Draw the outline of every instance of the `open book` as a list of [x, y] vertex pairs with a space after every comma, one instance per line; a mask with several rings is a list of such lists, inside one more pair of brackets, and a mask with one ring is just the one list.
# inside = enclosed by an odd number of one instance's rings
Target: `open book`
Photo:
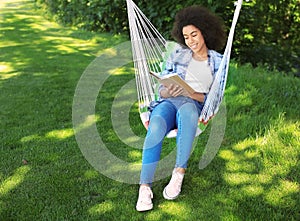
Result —
[[150, 74], [158, 80], [161, 84], [165, 86], [169, 86], [171, 84], [181, 86], [179, 87], [183, 88], [183, 95], [190, 95], [196, 92], [193, 88], [186, 83], [178, 74], [170, 74], [162, 76], [158, 76], [160, 75], [154, 72], [150, 71]]

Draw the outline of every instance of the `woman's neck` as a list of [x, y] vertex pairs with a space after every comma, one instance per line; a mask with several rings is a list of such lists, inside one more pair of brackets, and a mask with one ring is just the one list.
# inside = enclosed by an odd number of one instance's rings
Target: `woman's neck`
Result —
[[196, 60], [200, 61], [207, 60], [208, 58], [208, 49], [206, 48], [198, 52], [193, 52], [193, 58]]

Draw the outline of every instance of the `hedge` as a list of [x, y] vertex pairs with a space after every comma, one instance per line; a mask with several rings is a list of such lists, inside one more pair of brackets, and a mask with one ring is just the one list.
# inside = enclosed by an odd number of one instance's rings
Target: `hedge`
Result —
[[[300, 51], [299, 47], [300, 43], [299, 33], [300, 27], [300, 4], [298, 0], [268, 0], [260, 1], [252, 0], [244, 2], [236, 30], [232, 57], [242, 63], [250, 63], [254, 66], [263, 65], [270, 69], [276, 68], [280, 71], [287, 73], [291, 72], [300, 76], [299, 57]], [[48, 16], [65, 25], [71, 25], [86, 30], [98, 32], [108, 32], [128, 35], [128, 21], [125, 0], [36, 0], [36, 5], [44, 10]], [[235, 1], [229, 0], [220, 1], [206, 0], [188, 0], [164, 1], [154, 0], [148, 1], [144, 0], [140, 0], [135, 2], [139, 7], [161, 33], [168, 39], [170, 39], [170, 32], [172, 25], [174, 16], [178, 10], [186, 6], [194, 4], [200, 4], [209, 8], [223, 18], [229, 30], [233, 14]]]

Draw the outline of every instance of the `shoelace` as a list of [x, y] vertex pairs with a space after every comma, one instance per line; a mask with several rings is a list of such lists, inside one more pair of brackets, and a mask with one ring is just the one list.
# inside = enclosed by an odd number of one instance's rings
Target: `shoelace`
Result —
[[151, 192], [150, 188], [146, 187], [142, 187], [140, 193], [140, 201], [144, 202], [148, 202], [150, 197], [151, 200], [153, 197], [152, 190]]
[[174, 175], [173, 175], [170, 183], [172, 183], [176, 189], [176, 191], [180, 191], [182, 183], [182, 177], [179, 176], [177, 172], [176, 171]]

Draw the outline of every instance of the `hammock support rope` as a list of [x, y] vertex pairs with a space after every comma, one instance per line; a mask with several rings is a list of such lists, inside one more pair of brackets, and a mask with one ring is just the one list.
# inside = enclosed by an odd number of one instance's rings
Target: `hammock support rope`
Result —
[[[129, 25], [135, 74], [136, 83], [138, 98], [139, 111], [142, 122], [146, 129], [148, 128], [150, 113], [148, 110], [150, 103], [158, 99], [157, 83], [155, 79], [149, 74], [150, 70], [159, 74], [164, 68], [164, 63], [177, 44], [166, 40], [157, 30], [154, 26], [132, 0], [126, 0], [127, 6]], [[228, 74], [231, 50], [234, 36], [235, 29], [243, 1], [239, 0], [235, 4], [236, 8], [234, 14], [224, 53], [218, 70], [215, 76], [198, 121], [198, 127], [196, 136], [204, 131], [208, 122], [218, 111], [223, 98]], [[166, 136], [169, 137], [175, 137], [177, 133], [175, 129]]]

